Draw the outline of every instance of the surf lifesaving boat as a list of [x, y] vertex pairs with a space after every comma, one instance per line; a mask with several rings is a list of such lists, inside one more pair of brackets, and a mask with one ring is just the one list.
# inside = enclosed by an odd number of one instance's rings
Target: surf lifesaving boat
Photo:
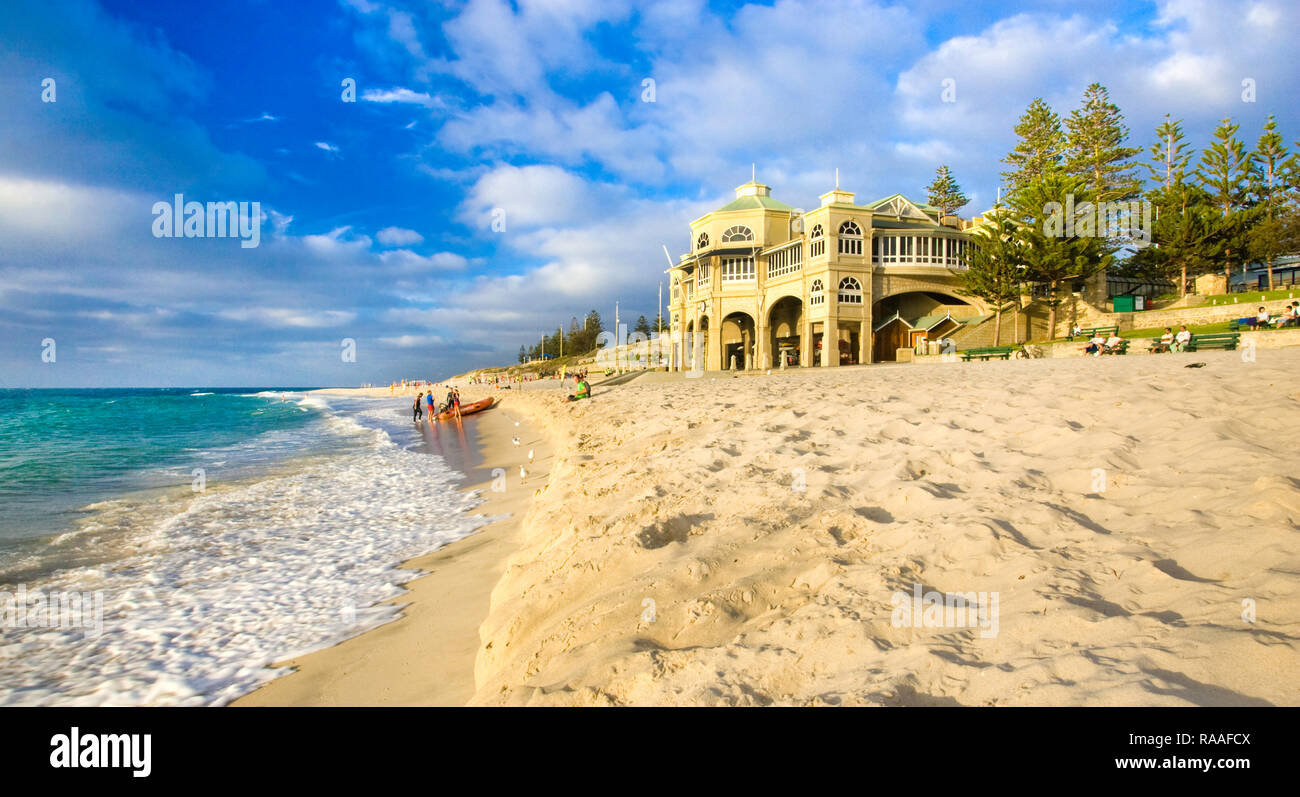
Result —
[[[489, 397], [479, 401], [462, 405], [460, 409], [460, 416], [464, 416], [474, 414], [488, 409], [495, 405], [496, 399]], [[456, 413], [454, 409], [436, 415], [439, 421], [456, 419]]]

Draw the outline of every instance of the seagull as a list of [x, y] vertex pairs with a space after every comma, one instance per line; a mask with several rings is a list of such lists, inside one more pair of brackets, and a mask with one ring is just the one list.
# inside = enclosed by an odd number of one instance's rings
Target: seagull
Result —
[[520, 445], [520, 439], [516, 436], [512, 438], [512, 442], [516, 447]]
[[530, 465], [533, 462], [534, 456], [534, 451], [530, 449], [528, 453], [528, 461]]
[[521, 483], [525, 479], [527, 474], [525, 468], [521, 464], [520, 469], [520, 475]]
[[516, 421], [514, 425], [517, 427], [521, 426], [520, 425], [520, 422], [518, 421]]

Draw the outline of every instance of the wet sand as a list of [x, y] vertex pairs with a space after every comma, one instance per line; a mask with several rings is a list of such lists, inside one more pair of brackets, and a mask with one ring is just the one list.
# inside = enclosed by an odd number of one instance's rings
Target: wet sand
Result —
[[[404, 585], [408, 591], [392, 600], [405, 606], [399, 619], [325, 649], [278, 664], [296, 670], [233, 702], [237, 706], [356, 706], [367, 705], [458, 706], [467, 703], [475, 692], [475, 659], [480, 646], [479, 627], [488, 614], [491, 592], [503, 574], [506, 559], [516, 551], [521, 519], [533, 490], [546, 482], [552, 460], [549, 442], [510, 411], [508, 395], [502, 405], [455, 423], [423, 424], [425, 447], [467, 474], [466, 488], [480, 490], [486, 502], [477, 509], [481, 515], [502, 517], [466, 538], [402, 564], [428, 573]], [[518, 474], [530, 447], [536, 455], [522, 486]], [[494, 468], [504, 469], [504, 491], [492, 491]], [[518, 435], [519, 447], [510, 441]]]

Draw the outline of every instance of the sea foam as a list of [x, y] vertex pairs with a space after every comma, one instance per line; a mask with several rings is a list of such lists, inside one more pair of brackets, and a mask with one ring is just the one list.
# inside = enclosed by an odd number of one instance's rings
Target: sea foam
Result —
[[401, 418], [400, 408], [367, 401], [353, 413], [326, 412], [320, 420], [334, 431], [365, 442], [361, 449], [324, 459], [314, 456], [303, 469], [214, 490], [185, 501], [180, 510], [144, 519], [127, 554], [112, 562], [61, 570], [27, 590], [103, 592], [103, 633], [89, 636], [79, 628], [8, 628], [0, 636], [0, 705], [222, 705], [285, 671], [270, 669], [271, 664], [333, 643], [396, 617], [397, 606], [377, 603], [401, 593], [400, 584], [419, 574], [395, 567], [401, 561], [464, 537], [491, 519], [469, 513], [482, 499], [458, 489], [461, 476], [438, 457], [404, 449], [378, 426]]

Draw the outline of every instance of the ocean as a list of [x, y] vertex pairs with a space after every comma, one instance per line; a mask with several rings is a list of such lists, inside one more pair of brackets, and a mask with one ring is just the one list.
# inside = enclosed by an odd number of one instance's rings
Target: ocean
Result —
[[400, 562], [466, 536], [490, 520], [472, 512], [482, 499], [463, 490], [465, 439], [445, 441], [410, 422], [409, 398], [372, 399], [315, 395], [300, 389], [0, 390], [0, 705], [223, 705], [277, 675], [270, 664], [347, 638], [395, 617], [396, 608], [377, 605], [417, 573], [395, 568]]

